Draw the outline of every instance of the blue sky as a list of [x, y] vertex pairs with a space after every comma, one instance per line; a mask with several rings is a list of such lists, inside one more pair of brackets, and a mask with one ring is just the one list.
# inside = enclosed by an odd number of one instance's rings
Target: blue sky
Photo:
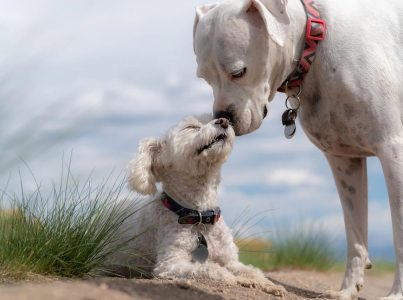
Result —
[[[94, 171], [94, 180], [101, 180], [113, 170], [123, 169], [134, 154], [140, 138], [160, 135], [184, 116], [212, 111], [212, 92], [206, 84], [195, 76], [196, 66], [192, 45], [192, 30], [195, 6], [205, 3], [199, 0], [144, 1], [68, 0], [2, 0], [0, 4], [0, 121], [1, 140], [0, 145], [2, 176], [0, 173], [0, 186], [4, 186], [11, 173], [10, 190], [17, 189], [19, 162], [24, 159], [42, 183], [58, 178], [62, 157], [73, 151], [73, 172], [83, 177]], [[284, 98], [279, 94], [270, 108], [268, 117], [260, 129], [254, 133], [237, 139], [233, 153], [224, 167], [220, 196], [225, 219], [230, 223], [247, 207], [251, 215], [265, 210], [266, 219], [255, 227], [256, 231], [273, 228], [273, 222], [286, 226], [315, 223], [326, 231], [337, 244], [344, 243], [344, 228], [341, 209], [330, 171], [323, 155], [307, 139], [299, 126], [296, 138], [290, 141], [284, 138], [281, 117], [284, 107]], [[370, 229], [370, 250], [374, 256], [391, 257], [393, 244], [387, 196], [379, 162], [375, 159], [369, 159]], [[32, 180], [23, 174], [26, 186], [33, 186]]]

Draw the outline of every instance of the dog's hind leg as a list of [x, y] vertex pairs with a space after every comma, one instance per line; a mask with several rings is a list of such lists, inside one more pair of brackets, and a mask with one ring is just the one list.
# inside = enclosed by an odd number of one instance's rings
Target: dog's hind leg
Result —
[[366, 158], [350, 158], [327, 155], [328, 161], [332, 170], [343, 209], [345, 226], [347, 238], [347, 266], [340, 292], [330, 292], [330, 295], [335, 298], [342, 299], [356, 299], [360, 290], [363, 286], [364, 280], [364, 269], [372, 267], [368, 257], [368, 204], [367, 175]]
[[392, 219], [394, 241], [396, 261], [396, 268], [394, 282], [391, 290], [387, 297], [381, 299], [403, 299], [403, 137], [399, 138], [395, 138], [391, 141], [385, 144], [377, 153], [382, 165], [383, 170], [387, 185]]

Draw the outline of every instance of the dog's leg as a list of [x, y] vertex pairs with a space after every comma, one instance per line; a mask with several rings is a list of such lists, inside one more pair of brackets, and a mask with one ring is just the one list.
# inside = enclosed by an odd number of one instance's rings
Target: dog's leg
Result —
[[364, 268], [371, 268], [371, 264], [368, 258], [368, 244], [367, 240], [368, 230], [368, 199], [366, 158], [350, 158], [327, 155], [328, 161], [332, 170], [343, 209], [345, 226], [347, 238], [347, 266], [342, 286], [340, 291], [331, 293], [335, 298], [344, 299], [357, 299], [358, 293], [363, 286], [364, 280]]
[[236, 282], [235, 276], [225, 268], [216, 263], [212, 262], [201, 263], [191, 262], [191, 257], [186, 257], [186, 253], [184, 256], [180, 255], [174, 256], [160, 257], [154, 269], [153, 273], [156, 277], [163, 278], [172, 279], [176, 278], [185, 279], [211, 279], [225, 282], [235, 284]]
[[401, 138], [386, 144], [377, 153], [382, 165], [383, 170], [387, 185], [392, 219], [394, 241], [396, 261], [396, 268], [394, 282], [391, 290], [387, 297], [381, 299], [403, 299], [403, 139]]
[[237, 283], [245, 287], [255, 288], [276, 296], [286, 296], [286, 291], [284, 287], [275, 284], [267, 278], [266, 278], [261, 270], [250, 265], [245, 265], [238, 261], [239, 260], [235, 260], [224, 266], [230, 271], [230, 272], [236, 276]]
[[267, 293], [279, 296], [283, 296], [286, 294], [286, 290], [281, 286], [275, 284], [265, 277], [261, 270], [251, 265], [245, 265], [239, 261], [238, 248], [234, 241], [230, 230], [222, 219], [215, 226], [212, 235], [219, 246], [219, 250], [214, 255], [216, 262], [222, 265], [234, 275], [238, 284], [247, 287], [257, 288]]

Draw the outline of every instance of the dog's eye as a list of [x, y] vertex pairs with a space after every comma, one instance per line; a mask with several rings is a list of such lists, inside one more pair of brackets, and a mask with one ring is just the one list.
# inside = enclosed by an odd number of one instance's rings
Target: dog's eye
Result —
[[187, 129], [195, 130], [199, 130], [200, 128], [200, 127], [193, 125], [191, 125], [186, 127], [182, 130], [189, 130]]
[[244, 77], [247, 71], [247, 68], [246, 67], [242, 69], [234, 72], [232, 73], [231, 74], [232, 79], [238, 79]]

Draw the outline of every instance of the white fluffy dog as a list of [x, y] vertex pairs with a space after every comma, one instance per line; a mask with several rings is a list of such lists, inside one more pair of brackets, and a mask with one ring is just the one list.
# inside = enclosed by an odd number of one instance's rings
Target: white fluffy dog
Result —
[[[140, 144], [137, 156], [131, 163], [129, 183], [133, 190], [145, 195], [152, 195], [147, 206], [140, 211], [130, 230], [131, 236], [146, 231], [137, 237], [131, 246], [131, 252], [142, 254], [142, 261], [137, 257], [125, 258], [133, 265], [148, 269], [155, 277], [166, 278], [210, 279], [243, 284], [260, 288], [266, 292], [281, 295], [285, 290], [266, 279], [261, 271], [251, 266], [244, 265], [238, 261], [238, 249], [235, 244], [230, 230], [219, 215], [217, 190], [220, 180], [220, 169], [232, 149], [235, 134], [232, 127], [228, 126], [228, 120], [224, 119], [212, 120], [211, 116], [206, 115], [198, 117], [188, 117], [171, 129], [165, 137], [144, 139]], [[163, 193], [157, 191], [157, 183], [161, 183]], [[180, 205], [180, 210], [175, 205]], [[197, 224], [201, 220], [203, 224]]]

